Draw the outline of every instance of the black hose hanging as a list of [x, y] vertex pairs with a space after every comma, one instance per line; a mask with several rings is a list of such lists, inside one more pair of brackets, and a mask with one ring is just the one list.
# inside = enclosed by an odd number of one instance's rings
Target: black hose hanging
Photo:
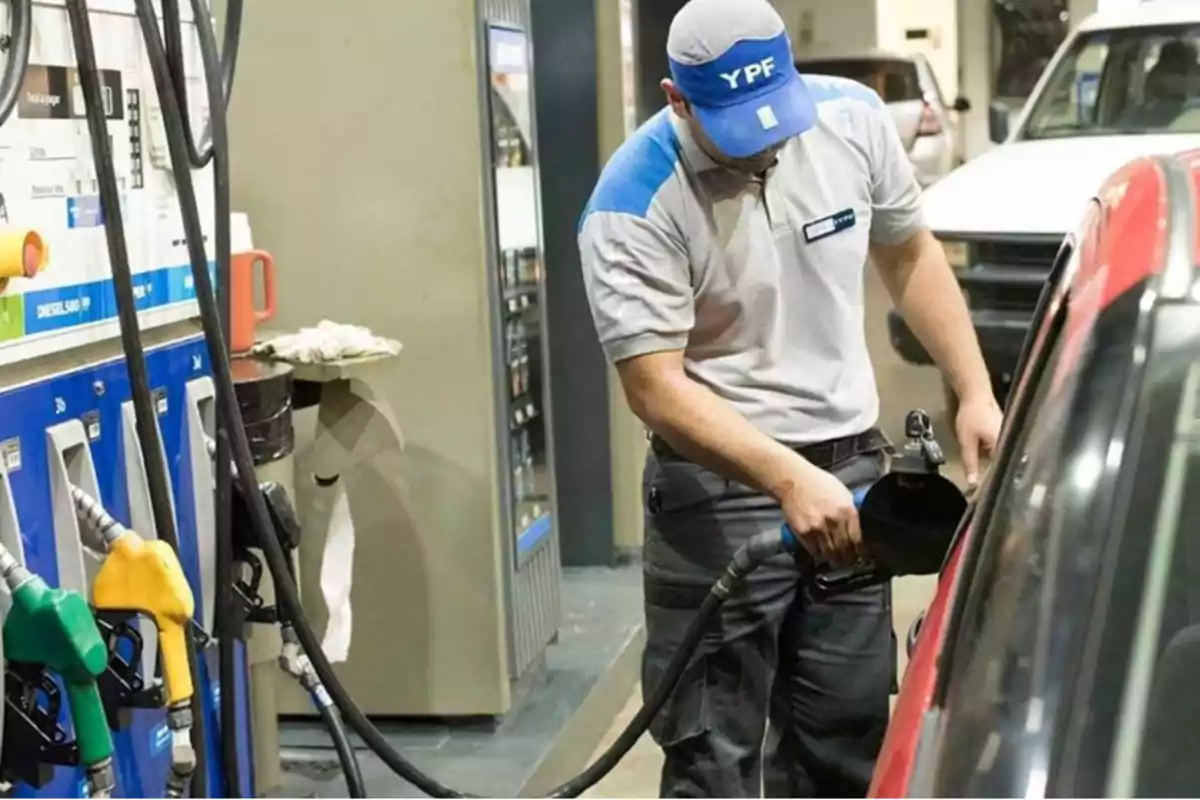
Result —
[[[144, 462], [157, 536], [179, 554], [179, 542], [173, 512], [168, 474], [141, 338], [120, 198], [114, 167], [95, 49], [85, 0], [67, 0], [66, 4], [85, 106], [116, 299], [122, 347], [129, 375], [141, 456]], [[195, 642], [190, 632], [187, 638], [189, 667], [196, 690], [192, 698], [192, 745], [198, 761], [192, 776], [191, 792], [194, 797], [206, 797], [207, 745]]]
[[[191, 123], [184, 60], [182, 19], [178, 0], [163, 0], [164, 41], [173, 86], [180, 103], [189, 162], [196, 169], [206, 167], [213, 157], [215, 144], [213, 133], [212, 107], [210, 98], [210, 119], [199, 140], [195, 138]], [[228, 0], [223, 43], [219, 56], [223, 106], [226, 110], [231, 97], [239, 48], [245, 0]], [[198, 13], [198, 4], [192, 0], [193, 17], [198, 23], [199, 15], [211, 20], [211, 15], [207, 8]], [[215, 48], [215, 30], [212, 40]]]
[[349, 798], [367, 798], [367, 794], [360, 766], [339, 712], [333, 705], [314, 694], [311, 699], [330, 734], [338, 760], [342, 768]]
[[18, 104], [30, 57], [32, 30], [32, 0], [10, 0], [10, 21], [4, 77], [0, 84], [0, 125], [7, 121]]
[[[243, 797], [237, 734], [237, 705], [240, 698], [232, 689], [236, 686], [237, 660], [236, 644], [243, 632], [236, 630], [233, 584], [232, 499], [232, 480], [226, 418], [218, 413], [215, 428], [215, 562], [217, 579], [215, 605], [219, 683], [224, 688], [219, 699], [220, 743], [224, 798]], [[227, 99], [221, 83], [222, 69], [218, 53], [213, 21], [203, 0], [191, 0], [191, 9], [199, 40], [211, 118], [210, 128], [212, 137], [209, 153], [212, 157], [214, 196], [214, 244], [217, 278], [217, 297], [223, 334], [229, 336], [230, 314], [231, 206], [228, 131], [225, 115]], [[181, 30], [166, 17], [165, 31]], [[178, 16], [177, 2], [169, 2], [163, 6], [173, 5]], [[224, 390], [216, 386], [217, 394]]]

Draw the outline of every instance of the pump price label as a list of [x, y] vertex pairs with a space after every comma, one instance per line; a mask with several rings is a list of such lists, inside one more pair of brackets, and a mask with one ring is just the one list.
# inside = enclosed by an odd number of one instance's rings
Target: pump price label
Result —
[[101, 432], [100, 423], [100, 416], [98, 411], [92, 411], [83, 415], [82, 419], [89, 441], [94, 442], [99, 440]]
[[168, 409], [167, 393], [165, 389], [160, 388], [153, 391], [152, 395], [156, 412], [160, 416], [166, 415]]
[[0, 458], [2, 458], [5, 468], [8, 473], [12, 473], [21, 469], [22, 461], [19, 438], [13, 438], [0, 443]]

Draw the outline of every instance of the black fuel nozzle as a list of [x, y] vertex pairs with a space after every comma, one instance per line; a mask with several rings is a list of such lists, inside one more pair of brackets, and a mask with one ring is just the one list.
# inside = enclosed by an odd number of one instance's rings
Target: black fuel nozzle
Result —
[[[233, 515], [234, 573], [232, 579], [234, 594], [237, 601], [234, 618], [235, 634], [244, 638], [244, 627], [246, 623], [274, 624], [281, 620], [277, 606], [268, 606], [260, 592], [264, 571], [261, 557], [256, 553], [264, 547], [252, 522], [249, 505], [238, 481], [233, 483], [232, 511]], [[291, 553], [300, 545], [301, 529], [295, 509], [285, 488], [276, 482], [267, 481], [259, 485], [273, 524], [273, 532], [292, 566]]]
[[854, 566], [845, 568], [809, 567], [813, 591], [820, 598], [859, 590], [904, 575], [933, 574], [939, 570], [967, 507], [967, 501], [961, 490], [939, 472], [946, 462], [945, 453], [935, 437], [931, 417], [921, 409], [914, 409], [907, 414], [905, 421], [906, 441], [898, 454], [892, 458], [889, 472], [873, 484], [854, 492], [864, 546], [869, 557]]

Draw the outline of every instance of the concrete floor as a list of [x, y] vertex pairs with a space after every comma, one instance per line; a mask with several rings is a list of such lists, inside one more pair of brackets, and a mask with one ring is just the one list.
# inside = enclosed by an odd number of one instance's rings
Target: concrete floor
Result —
[[[903, 363], [892, 350], [888, 342], [885, 315], [891, 304], [874, 271], [868, 270], [867, 308], [866, 312], [868, 341], [874, 360], [882, 403], [881, 424], [895, 443], [901, 441], [904, 413], [913, 408], [923, 408], [933, 416], [936, 431], [951, 460], [947, 473], [952, 479], [962, 482], [963, 474], [951, 428], [946, 418], [939, 374], [932, 368], [918, 368]], [[661, 755], [649, 736], [644, 736], [615, 770], [586, 796], [597, 798], [657, 798]], [[931, 600], [935, 585], [935, 577], [899, 579], [894, 589], [895, 627], [901, 644], [916, 616]], [[597, 754], [607, 747], [638, 709], [641, 699], [638, 688], [597, 749]], [[901, 671], [905, 665], [906, 658], [901, 645]]]

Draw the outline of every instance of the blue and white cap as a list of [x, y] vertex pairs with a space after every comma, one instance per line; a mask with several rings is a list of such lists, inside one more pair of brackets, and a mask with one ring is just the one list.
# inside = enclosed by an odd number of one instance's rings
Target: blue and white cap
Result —
[[724, 154], [736, 158], [749, 157], [810, 129], [817, 119], [816, 105], [794, 65], [790, 44], [783, 21], [767, 0], [691, 0], [676, 14], [670, 29], [667, 46], [672, 77], [682, 95], [690, 102], [703, 131]]

